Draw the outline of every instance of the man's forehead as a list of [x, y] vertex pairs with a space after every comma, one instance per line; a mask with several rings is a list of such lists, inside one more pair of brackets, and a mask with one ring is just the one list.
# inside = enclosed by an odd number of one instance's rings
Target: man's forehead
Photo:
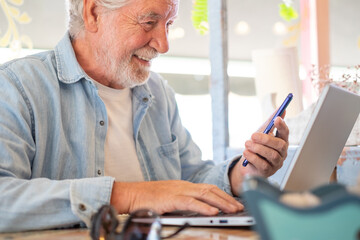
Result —
[[180, 0], [128, 0], [127, 3], [135, 3], [140, 5], [145, 4], [151, 3], [155, 4], [159, 4], [159, 2], [162, 2], [168, 4], [170, 6], [171, 6], [175, 7], [179, 5]]
[[[180, 1], [181, 0], [163, 0], [165, 3], [166, 1], [166, 3], [171, 5], [172, 4], [178, 5]], [[139, 3], [148, 1], [149, 0], [128, 0], [129, 3], [134, 2], [139, 2]], [[151, 2], [155, 2], [157, 1], [151, 0], [150, 1]]]

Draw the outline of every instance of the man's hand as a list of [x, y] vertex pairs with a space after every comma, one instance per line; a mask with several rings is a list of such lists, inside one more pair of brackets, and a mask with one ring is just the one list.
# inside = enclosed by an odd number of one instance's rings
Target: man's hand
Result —
[[129, 213], [137, 209], [146, 208], [153, 210], [159, 214], [161, 214], [177, 210], [185, 210], [194, 211], [206, 215], [216, 215], [220, 210], [227, 213], [233, 213], [243, 210], [243, 205], [241, 204], [232, 197], [214, 185], [204, 184], [197, 184], [185, 181], [177, 180], [170, 180], [166, 181], [157, 181], [130, 183], [124, 182], [114, 182], [111, 199], [111, 204], [116, 208], [119, 213]]
[[[283, 119], [277, 116], [273, 127], [277, 129], [276, 136], [271, 132], [267, 134], [262, 133], [268, 123], [272, 118], [269, 119], [259, 130], [252, 135], [250, 140], [246, 141], [242, 157], [239, 161], [233, 168], [230, 173], [230, 180], [233, 194], [238, 196], [241, 191], [241, 185], [245, 175], [257, 175], [265, 177], [269, 177], [282, 167], [283, 163], [287, 156], [289, 130]], [[246, 167], [241, 166], [245, 158], [250, 162]]]

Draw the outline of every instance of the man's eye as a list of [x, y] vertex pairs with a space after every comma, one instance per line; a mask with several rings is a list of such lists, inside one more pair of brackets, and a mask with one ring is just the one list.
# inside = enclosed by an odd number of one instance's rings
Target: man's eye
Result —
[[154, 28], [155, 27], [157, 22], [155, 21], [145, 21], [147, 22], [143, 22], [142, 25], [145, 31], [148, 31]]
[[151, 24], [151, 26], [156, 24], [156, 22], [154, 21], [148, 21], [143, 24], [148, 25], [150, 26]]

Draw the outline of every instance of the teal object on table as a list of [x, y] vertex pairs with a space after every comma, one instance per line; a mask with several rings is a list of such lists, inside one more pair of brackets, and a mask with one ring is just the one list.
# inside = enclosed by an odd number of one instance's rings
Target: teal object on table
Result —
[[283, 203], [279, 200], [282, 195], [290, 192], [282, 191], [269, 183], [266, 179], [258, 177], [251, 177], [243, 183], [244, 190], [243, 194], [246, 207], [254, 217], [256, 222], [255, 228], [260, 235], [262, 239], [294, 239], [298, 240], [303, 239], [360, 239], [360, 197], [349, 193], [344, 186], [337, 184], [331, 184], [322, 186], [309, 192], [321, 199], [320, 205], [304, 208], [291, 206]]

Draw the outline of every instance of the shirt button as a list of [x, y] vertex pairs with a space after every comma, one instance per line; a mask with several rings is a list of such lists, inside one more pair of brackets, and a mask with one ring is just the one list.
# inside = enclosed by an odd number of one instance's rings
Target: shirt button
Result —
[[80, 211], [86, 211], [86, 206], [85, 205], [81, 203], [82, 204], [78, 204], [80, 205], [78, 206]]
[[105, 122], [103, 121], [101, 121], [99, 122], [101, 126], [104, 126]]
[[97, 171], [98, 176], [99, 175], [103, 174], [102, 173], [100, 169]]
[[146, 103], [150, 100], [146, 97], [145, 97], [141, 100], [145, 103]]

